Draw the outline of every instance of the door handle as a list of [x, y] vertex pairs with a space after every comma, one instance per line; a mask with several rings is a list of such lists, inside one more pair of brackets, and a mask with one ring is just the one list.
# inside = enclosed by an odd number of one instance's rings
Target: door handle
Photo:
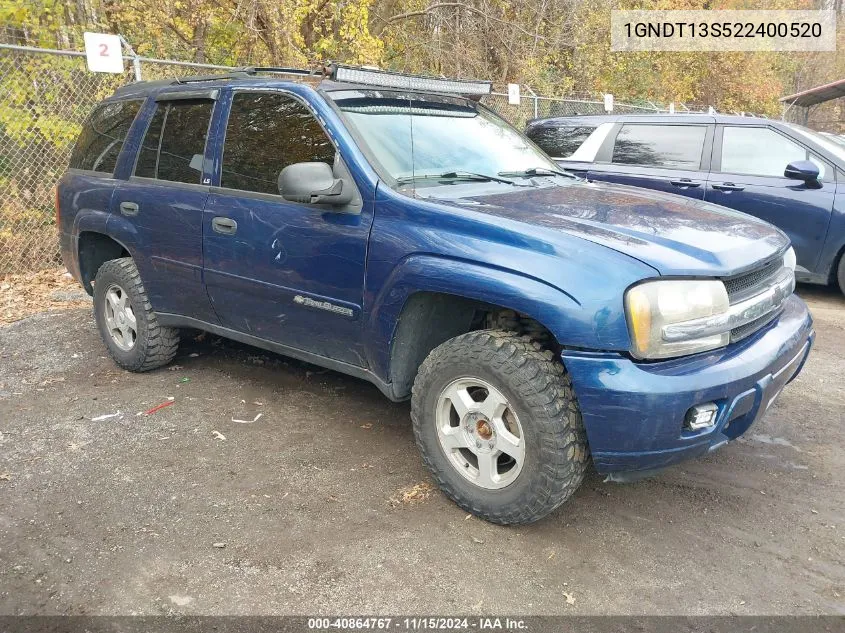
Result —
[[726, 182], [721, 184], [713, 184], [712, 188], [717, 190], [730, 192], [733, 191], [743, 191], [745, 186], [738, 186], [733, 183]]
[[124, 201], [119, 204], [119, 208], [122, 215], [130, 217], [138, 215], [139, 209], [139, 205], [133, 202]]
[[237, 230], [237, 222], [232, 219], [224, 217], [214, 217], [212, 220], [212, 229], [219, 234], [230, 235], [234, 235]]
[[683, 178], [679, 180], [670, 180], [670, 184], [677, 187], [687, 187], [694, 188], [698, 187], [702, 184], [697, 181], [693, 181], [689, 179]]

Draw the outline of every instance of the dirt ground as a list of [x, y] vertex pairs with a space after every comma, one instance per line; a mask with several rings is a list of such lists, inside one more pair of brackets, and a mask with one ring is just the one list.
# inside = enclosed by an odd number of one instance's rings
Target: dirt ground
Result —
[[[0, 614], [405, 614], [845, 614], [845, 299], [829, 289], [799, 288], [816, 317], [817, 345], [803, 373], [747, 437], [709, 456], [635, 484], [606, 484], [594, 473], [566, 505], [538, 524], [516, 528], [497, 527], [468, 516], [434, 489], [413, 444], [408, 404], [392, 404], [365, 382], [211, 337], [185, 342], [173, 366], [139, 376], [121, 371], [107, 358], [88, 307], [46, 312], [0, 327]], [[138, 414], [165, 402], [173, 403], [148, 416]]]

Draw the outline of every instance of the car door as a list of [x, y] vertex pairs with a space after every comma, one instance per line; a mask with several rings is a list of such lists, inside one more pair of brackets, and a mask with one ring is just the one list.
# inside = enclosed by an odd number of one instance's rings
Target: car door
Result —
[[668, 192], [703, 200], [711, 143], [713, 126], [706, 123], [634, 123], [626, 122], [621, 124], [615, 134], [611, 133], [606, 146], [600, 150], [592, 167], [588, 172], [587, 178]]
[[115, 231], [131, 231], [136, 242], [135, 262], [153, 308], [160, 313], [182, 315], [214, 323], [216, 319], [202, 281], [202, 215], [209, 189], [208, 184], [202, 184], [206, 142], [217, 92], [183, 92], [161, 95], [149, 105], [148, 122], [130, 177], [118, 186], [112, 200], [112, 222], [117, 224]]
[[[773, 224], [789, 235], [796, 253], [798, 266], [809, 271], [815, 271], [827, 233], [834, 201], [836, 185], [834, 168], [795, 140], [767, 126], [737, 125], [718, 125], [712, 172], [705, 193], [706, 200], [750, 214]], [[819, 182], [809, 183], [784, 177], [784, 170], [791, 161], [812, 159], [820, 168]]]
[[329, 136], [301, 97], [285, 91], [235, 90], [226, 94], [228, 110], [220, 170], [205, 206], [204, 228], [205, 282], [215, 310], [224, 326], [235, 331], [358, 366], [364, 364], [360, 338], [367, 241], [372, 220], [372, 192], [366, 196], [370, 204], [364, 205], [358, 190], [354, 202], [341, 208], [291, 202], [279, 196], [278, 177], [284, 167], [301, 162], [325, 162], [334, 168], [337, 177], [347, 169]]

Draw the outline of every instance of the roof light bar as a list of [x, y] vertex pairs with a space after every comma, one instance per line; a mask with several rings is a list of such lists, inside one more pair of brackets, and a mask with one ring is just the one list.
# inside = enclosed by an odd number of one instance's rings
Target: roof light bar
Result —
[[491, 93], [492, 85], [491, 81], [473, 80], [447, 79], [428, 76], [406, 74], [337, 64], [333, 64], [330, 70], [332, 78], [337, 81], [384, 87], [442, 93], [451, 93], [465, 95], [487, 95]]
[[474, 118], [478, 116], [477, 111], [468, 111], [464, 112], [452, 110], [410, 107], [396, 106], [374, 106], [342, 106], [341, 109], [345, 112], [373, 115], [414, 115], [438, 117], [459, 118]]

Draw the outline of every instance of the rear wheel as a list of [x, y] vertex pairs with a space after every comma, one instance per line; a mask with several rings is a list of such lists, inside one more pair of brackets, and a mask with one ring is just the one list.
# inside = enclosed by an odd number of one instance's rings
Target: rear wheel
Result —
[[837, 275], [837, 280], [840, 291], [845, 295], [845, 253], [840, 257]]
[[433, 350], [424, 362], [414, 383], [412, 402], [412, 416], [416, 441], [426, 463], [445, 493], [465, 510], [494, 523], [507, 524], [529, 523], [544, 517], [568, 499], [582, 482], [589, 458], [585, 431], [569, 378], [560, 362], [528, 337], [496, 330], [483, 330], [455, 337]]
[[122, 258], [105, 262], [97, 272], [94, 288], [94, 314], [101, 336], [115, 362], [121, 367], [130, 371], [141, 372], [157, 368], [169, 363], [176, 354], [179, 343], [179, 330], [159, 325], [140, 278], [137, 268], [131, 258]]

